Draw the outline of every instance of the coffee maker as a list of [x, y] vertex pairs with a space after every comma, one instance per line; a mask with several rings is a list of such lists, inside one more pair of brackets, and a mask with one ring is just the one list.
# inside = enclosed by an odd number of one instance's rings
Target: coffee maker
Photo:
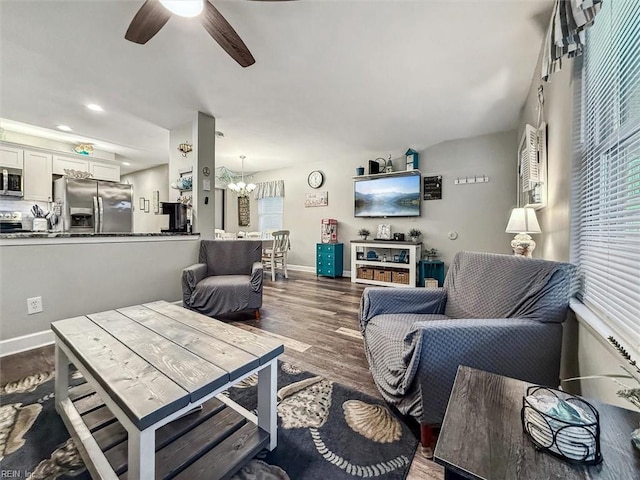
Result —
[[169, 214], [169, 229], [162, 229], [161, 232], [187, 232], [187, 205], [179, 202], [162, 202], [162, 214]]

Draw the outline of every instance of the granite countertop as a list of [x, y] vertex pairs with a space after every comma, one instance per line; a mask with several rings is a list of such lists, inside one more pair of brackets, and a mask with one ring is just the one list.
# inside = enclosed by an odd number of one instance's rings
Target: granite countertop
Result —
[[94, 238], [117, 237], [161, 237], [184, 236], [199, 236], [199, 233], [173, 232], [141, 233], [79, 233], [57, 232], [24, 232], [20, 233], [8, 233], [0, 234], [0, 239], [16, 239], [55, 238]]

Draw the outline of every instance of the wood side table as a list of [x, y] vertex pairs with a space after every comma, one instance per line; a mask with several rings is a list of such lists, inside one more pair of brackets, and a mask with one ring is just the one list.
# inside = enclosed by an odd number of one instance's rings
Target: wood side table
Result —
[[592, 466], [570, 463], [557, 458], [548, 453], [536, 450], [523, 430], [520, 415], [522, 400], [529, 383], [463, 366], [459, 366], [434, 455], [435, 461], [445, 466], [445, 480], [464, 479], [536, 480], [545, 479], [569, 480], [577, 479], [640, 480], [640, 452], [634, 449], [630, 440], [630, 433], [640, 425], [640, 413], [594, 401], [588, 400], [600, 413], [602, 464]]

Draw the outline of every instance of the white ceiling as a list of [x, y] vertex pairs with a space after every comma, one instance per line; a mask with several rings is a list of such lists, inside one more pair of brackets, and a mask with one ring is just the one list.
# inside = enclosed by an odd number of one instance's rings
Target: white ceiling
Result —
[[[438, 1], [381, 0], [264, 2], [212, 0], [256, 57], [255, 65], [242, 69], [211, 39], [196, 19], [173, 17], [144, 47], [124, 40], [124, 33], [143, 0], [111, 1], [79, 0], [0, 0], [0, 117], [47, 128], [66, 123], [78, 135], [105, 144], [134, 163], [125, 172], [168, 161], [169, 130], [190, 121], [197, 110], [214, 116], [225, 137], [217, 142], [216, 164], [240, 169], [239, 155], [246, 155], [245, 168], [250, 171], [277, 168], [301, 162], [401, 156], [409, 146], [418, 150], [445, 140], [514, 129], [531, 80], [552, 0], [498, 0]], [[91, 102], [103, 105], [105, 113], [92, 113], [83, 106]]]

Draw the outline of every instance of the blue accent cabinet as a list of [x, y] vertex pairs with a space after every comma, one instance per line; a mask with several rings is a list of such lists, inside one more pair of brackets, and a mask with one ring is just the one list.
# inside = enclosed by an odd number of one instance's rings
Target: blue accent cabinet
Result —
[[318, 276], [341, 277], [343, 270], [343, 243], [332, 243], [326, 244], [322, 243], [318, 243], [316, 247], [316, 275]]
[[424, 287], [424, 278], [435, 278], [438, 282], [438, 286], [442, 288], [445, 279], [444, 264], [441, 260], [420, 260], [419, 277], [419, 285]]

